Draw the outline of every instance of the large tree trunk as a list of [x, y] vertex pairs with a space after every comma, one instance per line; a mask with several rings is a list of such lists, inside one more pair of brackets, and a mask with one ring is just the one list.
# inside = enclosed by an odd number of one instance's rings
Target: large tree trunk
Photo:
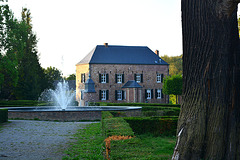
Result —
[[182, 18], [183, 40], [183, 101], [179, 118], [177, 134], [178, 138], [174, 152], [173, 159], [189, 160], [212, 159], [218, 159], [222, 160], [231, 159], [240, 159], [240, 72], [239, 67], [240, 61], [240, 57], [237, 21], [237, 4], [240, 0], [182, 0]]

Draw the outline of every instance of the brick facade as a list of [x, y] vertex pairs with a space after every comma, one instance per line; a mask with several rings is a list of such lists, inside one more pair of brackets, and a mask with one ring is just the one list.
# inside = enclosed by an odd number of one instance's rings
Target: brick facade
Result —
[[[169, 65], [163, 65], [155, 64], [157, 65], [131, 64], [76, 64], [76, 95], [77, 101], [81, 101], [83, 106], [86, 101], [97, 102], [110, 102], [114, 103], [131, 102], [137, 102], [160, 103], [169, 103], [169, 98], [167, 95], [156, 97], [157, 89], [162, 90], [163, 82], [157, 82], [157, 75], [163, 75], [163, 78], [167, 76], [169, 72]], [[95, 82], [95, 89], [96, 93], [91, 93], [91, 97], [86, 98], [87, 94], [83, 96], [82, 94], [85, 87], [85, 83], [89, 76], [89, 71], [91, 75], [91, 79]], [[140, 84], [144, 88], [122, 88], [123, 85], [130, 80], [135, 80], [136, 73], [142, 76]], [[116, 74], [120, 74], [123, 75], [122, 79], [123, 83], [116, 83]], [[117, 100], [117, 91], [122, 91], [120, 90], [124, 91], [122, 96], [122, 100]], [[107, 79], [106, 83], [100, 83], [101, 78], [101, 74], [105, 74]], [[101, 96], [102, 91], [106, 91], [104, 96], [106, 96], [106, 100], [100, 100], [102, 95]], [[148, 97], [150, 98], [146, 98], [146, 93], [149, 89]]]

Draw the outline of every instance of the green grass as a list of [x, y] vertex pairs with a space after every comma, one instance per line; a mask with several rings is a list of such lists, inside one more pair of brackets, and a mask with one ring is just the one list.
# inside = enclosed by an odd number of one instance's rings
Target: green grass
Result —
[[[130, 160], [134, 159], [139, 160], [147, 160], [145, 159], [154, 160], [164, 160], [171, 159], [176, 140], [176, 137], [155, 137], [150, 134], [146, 134], [142, 135], [138, 135], [134, 138], [126, 140], [111, 141], [111, 160]], [[63, 160], [100, 160], [104, 159], [105, 145], [104, 141], [104, 137], [102, 136], [101, 123], [93, 123], [88, 125], [86, 129], [80, 129], [76, 135], [75, 133], [75, 142], [71, 144], [71, 146], [64, 152], [68, 155], [64, 157], [63, 156]]]
[[101, 125], [100, 123], [93, 123], [89, 125], [84, 129], [80, 129], [74, 136], [76, 141], [70, 144], [71, 146], [64, 152], [68, 155], [63, 157], [63, 160], [100, 160], [104, 159], [104, 157], [103, 153], [105, 148], [104, 147], [104, 137], [102, 136]]
[[149, 134], [145, 134], [147, 135], [139, 135], [135, 138], [127, 140], [113, 141], [111, 143], [111, 160], [129, 160], [133, 159], [140, 160], [148, 160], [146, 159], [153, 160], [166, 160], [171, 159], [173, 152], [176, 140], [176, 138], [174, 137], [155, 137]]

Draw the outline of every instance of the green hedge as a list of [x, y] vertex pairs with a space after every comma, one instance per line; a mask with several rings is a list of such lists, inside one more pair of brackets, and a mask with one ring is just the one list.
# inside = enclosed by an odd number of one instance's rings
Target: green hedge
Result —
[[96, 102], [94, 103], [89, 103], [90, 105], [101, 106], [141, 106], [139, 107], [146, 106], [157, 106], [161, 107], [159, 106], [164, 107], [162, 106], [169, 107], [180, 107], [180, 104], [168, 104], [152, 103], [112, 103], [100, 102]]
[[174, 136], [176, 135], [177, 123], [178, 119], [177, 116], [167, 116], [163, 117], [125, 117], [124, 120], [130, 124], [130, 126], [136, 134], [142, 134], [151, 133], [156, 136]]
[[103, 111], [102, 114], [102, 126], [103, 134], [107, 137], [115, 135], [122, 136], [134, 136], [134, 133], [129, 125], [124, 119], [120, 117], [115, 117], [115, 119], [111, 113], [107, 111]]
[[180, 112], [180, 108], [178, 107], [167, 107], [151, 106], [143, 106], [142, 109], [142, 115], [145, 116], [178, 116]]
[[29, 106], [36, 106], [41, 105], [45, 105], [48, 103], [42, 102], [31, 100], [17, 100], [3, 101], [4, 100], [0, 101], [0, 107], [14, 107]]
[[0, 109], [0, 123], [7, 122], [8, 120], [8, 109]]

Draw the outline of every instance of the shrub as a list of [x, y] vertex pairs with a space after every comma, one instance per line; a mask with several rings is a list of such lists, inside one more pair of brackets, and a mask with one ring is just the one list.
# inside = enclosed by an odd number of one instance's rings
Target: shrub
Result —
[[7, 122], [8, 120], [8, 109], [0, 109], [0, 123]]
[[96, 105], [103, 106], [141, 106], [139, 107], [146, 106], [155, 106], [164, 107], [162, 106], [169, 107], [180, 107], [180, 104], [168, 104], [152, 103], [114, 103], [98, 102], [93, 103]]
[[167, 107], [151, 106], [143, 106], [142, 108], [142, 112], [143, 116], [178, 116], [180, 112], [180, 108], [178, 107]]
[[116, 135], [121, 136], [133, 136], [134, 134], [134, 133], [129, 125], [124, 119], [120, 117], [116, 117], [114, 118], [112, 114], [109, 112], [105, 111], [103, 112], [102, 113], [102, 124], [103, 134], [107, 137]]
[[14, 107], [29, 106], [35, 106], [47, 104], [45, 102], [41, 102], [32, 100], [17, 100], [5, 101], [7, 100], [3, 101], [4, 100], [0, 101], [0, 107]]
[[126, 117], [123, 119], [130, 124], [130, 126], [136, 134], [142, 134], [151, 133], [156, 136], [162, 135], [165, 136], [174, 136], [176, 135], [177, 123], [178, 118], [175, 116], [165, 116], [161, 117]]

